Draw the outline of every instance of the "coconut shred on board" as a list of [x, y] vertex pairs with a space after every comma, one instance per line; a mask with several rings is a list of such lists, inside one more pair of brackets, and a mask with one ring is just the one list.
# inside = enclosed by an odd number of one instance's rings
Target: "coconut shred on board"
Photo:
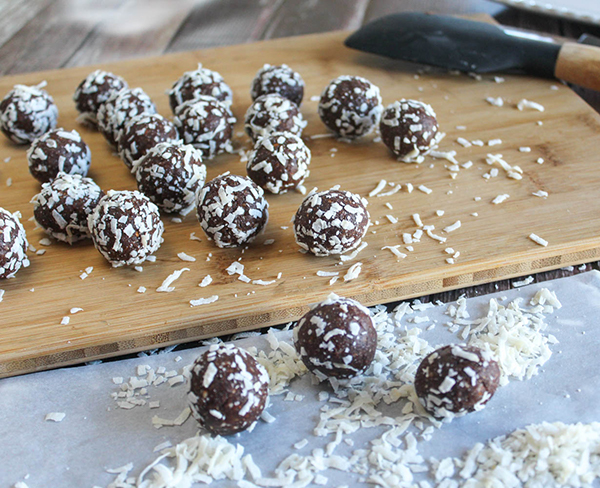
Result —
[[[553, 450], [550, 444], [530, 449], [520, 440], [513, 444], [514, 436], [527, 440], [519, 431], [509, 435], [509, 442], [494, 439], [486, 446], [478, 445], [462, 459], [427, 460], [420, 452], [421, 442], [431, 439], [437, 429], [444, 429], [444, 423], [432, 418], [424, 411], [411, 386], [417, 364], [436, 347], [422, 338], [423, 328], [414, 325], [426, 320], [419, 314], [436, 306], [417, 301], [400, 303], [392, 312], [381, 305], [370, 309], [378, 334], [378, 346], [375, 360], [363, 376], [344, 381], [331, 380], [328, 391], [314, 391], [321, 405], [312, 438], [292, 442], [288, 456], [271, 473], [266, 473], [238, 441], [245, 437], [213, 437], [200, 432], [174, 446], [166, 445], [158, 450], [161, 454], [135, 477], [128, 475], [134, 469], [132, 464], [111, 470], [118, 477], [110, 486], [116, 488], [160, 488], [190, 486], [195, 482], [209, 483], [215, 480], [233, 480], [241, 487], [304, 486], [323, 481], [325, 474], [331, 480], [337, 470], [353, 473], [355, 479], [377, 486], [406, 488], [416, 486], [417, 478], [429, 470], [437, 481], [456, 476], [459, 480], [464, 474], [479, 473], [498, 483], [507, 476], [515, 477], [523, 467], [518, 463], [502, 463], [504, 478], [498, 478], [499, 473], [490, 472], [488, 461], [500, 462], [504, 459], [520, 459], [524, 456], [539, 467], [531, 479], [546, 480], [559, 479], [555, 470], [542, 464], [548, 446], [557, 460], [562, 452]], [[545, 314], [550, 314], [561, 305], [555, 295], [547, 289], [539, 289], [525, 306], [521, 297], [503, 305], [495, 298], [490, 299], [487, 308], [477, 317], [472, 317], [464, 298], [447, 305], [448, 325], [470, 343], [489, 348], [496, 353], [502, 372], [502, 385], [513, 379], [524, 380], [536, 374], [551, 356], [550, 346], [557, 341], [546, 331]], [[293, 380], [306, 374], [307, 370], [289, 341], [289, 334], [275, 333], [272, 328], [265, 336], [269, 347], [262, 350], [247, 348], [266, 369], [270, 377], [270, 394], [272, 401], [301, 400], [293, 390]], [[541, 425], [536, 432], [548, 434], [545, 438], [556, 437], [562, 427]], [[600, 473], [600, 457], [590, 457], [589, 480]], [[367, 431], [374, 433], [372, 440], [355, 445], [352, 434]], [[163, 421], [158, 415], [154, 425], [171, 426], [186, 416], [185, 408], [177, 419]], [[262, 434], [277, 426], [277, 417], [268, 412], [262, 422], [273, 422], [273, 427], [261, 427]], [[568, 453], [576, 455], [581, 444], [572, 442]], [[502, 442], [503, 459], [495, 455], [497, 442]], [[304, 450], [320, 437], [326, 444]], [[136, 372], [150, 376], [154, 369]], [[141, 390], [144, 382], [138, 381], [133, 384]], [[120, 387], [121, 392], [131, 389], [131, 381], [127, 388]], [[320, 379], [311, 377], [316, 386]], [[567, 426], [563, 431], [575, 433]], [[455, 487], [456, 483], [439, 486]], [[261, 434], [249, 432], [248, 436]]]

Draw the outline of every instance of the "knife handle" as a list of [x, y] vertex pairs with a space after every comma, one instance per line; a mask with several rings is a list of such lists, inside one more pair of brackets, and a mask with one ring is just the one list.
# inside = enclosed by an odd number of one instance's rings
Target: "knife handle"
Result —
[[600, 91], [600, 48], [587, 45], [576, 44], [572, 42], [568, 42], [563, 45], [559, 51], [555, 67], [555, 76], [560, 79], [587, 88]]

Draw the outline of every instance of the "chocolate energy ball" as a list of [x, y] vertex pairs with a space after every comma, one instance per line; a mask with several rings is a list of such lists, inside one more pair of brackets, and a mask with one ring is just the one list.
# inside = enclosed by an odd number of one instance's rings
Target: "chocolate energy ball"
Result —
[[248, 109], [245, 115], [245, 129], [247, 134], [255, 141], [274, 132], [290, 132], [297, 135], [301, 135], [302, 131], [306, 126], [306, 122], [303, 118], [298, 106], [293, 102], [277, 94], [268, 94], [258, 97]]
[[318, 376], [341, 378], [347, 378], [355, 376], [365, 371], [371, 363], [374, 357], [377, 345], [377, 332], [368, 309], [355, 300], [339, 297], [332, 293], [325, 301], [315, 306], [301, 318], [293, 331], [294, 346], [307, 368]]
[[73, 96], [73, 100], [80, 115], [77, 120], [84, 125], [95, 129], [97, 125], [97, 113], [100, 107], [111, 95], [124, 89], [128, 88], [128, 84], [123, 78], [112, 73], [101, 70], [96, 70], [88, 75], [77, 87]]
[[116, 148], [120, 135], [127, 121], [140, 114], [152, 114], [156, 113], [156, 107], [148, 95], [140, 88], [126, 89], [112, 94], [100, 107], [97, 113], [97, 121], [99, 130], [104, 136], [110, 145]]
[[370, 223], [369, 213], [366, 208], [368, 201], [356, 194], [335, 187], [330, 190], [319, 192], [311, 192], [301, 204], [293, 219], [294, 231], [296, 241], [300, 247], [318, 256], [338, 255], [358, 247], [367, 230]]
[[58, 240], [70, 244], [90, 237], [88, 225], [88, 217], [104, 194], [98, 185], [91, 178], [85, 178], [80, 175], [72, 175], [60, 173], [55, 179], [42, 185], [41, 193], [34, 196], [32, 200], [34, 217], [39, 226], [43, 228], [46, 233]]
[[149, 150], [158, 144], [164, 142], [175, 143], [180, 140], [178, 132], [175, 126], [171, 121], [156, 113], [150, 114], [144, 113], [133, 117], [126, 122], [124, 127], [120, 134], [118, 142], [118, 151], [121, 158], [126, 165], [130, 170], [134, 167], [135, 163], [141, 159]]
[[230, 105], [232, 100], [232, 90], [225, 82], [223, 78], [219, 73], [203, 67], [200, 63], [197, 70], [186, 72], [183, 75], [172, 87], [168, 94], [171, 110], [175, 113], [177, 107], [181, 104], [194, 99], [200, 95], [212, 96], [218, 100]]
[[93, 243], [100, 253], [115, 267], [142, 263], [161, 246], [164, 226], [160, 218], [158, 207], [144, 195], [137, 191], [121, 191], [109, 190], [105, 196], [101, 198], [97, 205], [88, 218], [88, 225]]
[[79, 133], [74, 130], [70, 131], [61, 128], [52, 130], [34, 140], [27, 152], [27, 156], [30, 173], [39, 181], [43, 183], [54, 179], [61, 172], [86, 176], [91, 164], [91, 152], [88, 146], [82, 139]]
[[192, 367], [188, 399], [193, 415], [205, 429], [216, 435], [231, 435], [247, 429], [259, 418], [265, 407], [268, 397], [269, 377], [265, 369], [246, 351], [231, 344], [214, 344], [195, 361]]
[[232, 143], [233, 127], [236, 121], [228, 106], [211, 96], [199, 95], [194, 99], [180, 105], [176, 108], [174, 122], [185, 144], [191, 144], [202, 152], [204, 158], [211, 159], [222, 152], [233, 152]]
[[213, 240], [218, 247], [223, 248], [239, 247], [250, 242], [261, 232], [268, 220], [268, 204], [264, 197], [264, 191], [249, 178], [225, 173], [208, 182], [199, 193], [198, 198], [197, 216], [201, 226], [209, 239]]
[[377, 127], [382, 111], [381, 98], [379, 88], [366, 79], [358, 76], [341, 76], [331, 81], [322, 93], [318, 107], [318, 113], [323, 123], [331, 130], [342, 138], [352, 140], [369, 134]]
[[256, 100], [260, 96], [267, 94], [278, 94], [300, 106], [304, 95], [304, 81], [300, 75], [285, 64], [277, 66], [266, 64], [256, 74], [251, 86], [251, 94], [252, 100]]
[[177, 143], [164, 142], [156, 145], [135, 165], [134, 170], [139, 190], [165, 212], [186, 215], [195, 207], [197, 193], [204, 184], [206, 177], [206, 168], [202, 161], [202, 153], [190, 145], [184, 145]]
[[57, 126], [58, 110], [53, 99], [43, 88], [47, 83], [43, 82], [36, 86], [15, 85], [0, 103], [0, 129], [5, 136], [17, 144], [27, 144]]
[[386, 108], [381, 118], [380, 127], [381, 138], [385, 145], [401, 160], [405, 162], [415, 162], [420, 163], [423, 159], [423, 155], [428, 153], [431, 149], [435, 148], [443, 136], [439, 131], [436, 115], [432, 107], [425, 103], [415, 100], [407, 100], [403, 99], [393, 103]]
[[283, 193], [300, 185], [309, 175], [309, 167], [311, 156], [311, 152], [299, 136], [288, 132], [283, 132], [272, 134], [259, 140], [254, 147], [254, 151], [247, 164], [247, 174], [259, 186], [275, 194]]
[[28, 244], [25, 231], [19, 219], [20, 215], [18, 213], [12, 214], [0, 206], [0, 236], [3, 236], [0, 240], [0, 279], [9, 278], [13, 278], [21, 267], [28, 267], [30, 263], [26, 255]]
[[490, 352], [475, 347], [462, 345], [449, 345], [436, 350], [423, 359], [417, 370], [414, 383], [416, 391], [420, 401], [427, 411], [437, 418], [449, 418], [462, 415], [472, 411], [481, 410], [492, 396], [498, 387], [500, 376], [500, 370], [498, 364], [492, 357]]

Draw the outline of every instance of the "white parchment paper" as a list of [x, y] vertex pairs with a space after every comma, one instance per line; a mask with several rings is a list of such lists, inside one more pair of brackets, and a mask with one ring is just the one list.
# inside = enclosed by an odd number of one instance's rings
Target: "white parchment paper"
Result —
[[[140, 358], [51, 371], [0, 380], [0, 487], [12, 487], [16, 482], [25, 480], [29, 488], [105, 486], [115, 478], [104, 470], [134, 462], [133, 476], [157, 457], [154, 447], [168, 440], [173, 445], [196, 434], [198, 427], [192, 417], [179, 427], [154, 428], [150, 420], [154, 415], [174, 420], [186, 405], [187, 385], [148, 387], [149, 401], [160, 401], [160, 409], [151, 409], [146, 405], [127, 410], [119, 409], [109, 394], [119, 390], [111, 378], [136, 376], [138, 364], [181, 371], [182, 367], [192, 362], [205, 348], [197, 348]], [[481, 316], [490, 298], [505, 296], [509, 301], [521, 296], [528, 301], [539, 288], [546, 287], [554, 291], [564, 306], [548, 317], [548, 333], [554, 334], [561, 343], [552, 346], [553, 355], [539, 375], [527, 381], [514, 381], [499, 390], [484, 410], [458, 419], [436, 431], [430, 441], [419, 442], [419, 451], [426, 457], [461, 456], [468, 447], [530, 424], [543, 421], [586, 422], [600, 421], [600, 272], [592, 272], [491, 295], [468, 299], [468, 307], [472, 318]], [[308, 454], [316, 447], [324, 447], [332, 438], [316, 437], [312, 435], [322, 403], [318, 399], [318, 393], [329, 388], [325, 385], [313, 386], [306, 375], [292, 382], [291, 391], [305, 396], [304, 401], [284, 401], [283, 396], [273, 397], [269, 412], [277, 418], [274, 423], [259, 422], [253, 432], [246, 432], [228, 439], [234, 443], [240, 443], [261, 468], [264, 476], [269, 476], [280, 461], [293, 452]], [[445, 304], [419, 313], [431, 320], [420, 325], [425, 330], [434, 320], [441, 324], [421, 336], [433, 344], [444, 344], [458, 340], [441, 325], [448, 321]], [[364, 429], [350, 436], [355, 446], [340, 445], [336, 453], [349, 455], [386, 429]], [[329, 479], [328, 486], [362, 486], [355, 475], [331, 470], [323, 473]], [[237, 341], [238, 345], [270, 349], [263, 335]], [[58, 423], [43, 420], [49, 412], [65, 412], [65, 419]], [[310, 441], [306, 447], [296, 451], [292, 446], [303, 439]], [[277, 332], [281, 340], [290, 339], [290, 332]], [[235, 486], [235, 482], [225, 481], [213, 486]]]

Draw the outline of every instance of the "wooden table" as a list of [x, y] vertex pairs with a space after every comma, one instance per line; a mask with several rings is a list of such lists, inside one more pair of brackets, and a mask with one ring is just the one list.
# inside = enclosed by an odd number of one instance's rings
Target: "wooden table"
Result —
[[[486, 13], [493, 16], [498, 22], [575, 39], [585, 32], [600, 37], [600, 27], [547, 17], [504, 7], [499, 4], [483, 0], [260, 0], [102, 0], [0, 0], [0, 74], [11, 74], [92, 64], [116, 60], [249, 42], [259, 40], [344, 29], [354, 29], [371, 20], [392, 12], [416, 10], [450, 14]], [[461, 295], [471, 296], [511, 288], [509, 280], [422, 297], [424, 301], [436, 300], [449, 301]], [[550, 280], [592, 269], [600, 269], [600, 262], [595, 262], [570, 270], [562, 269], [534, 275], [536, 281]], [[578, 94], [600, 111], [600, 95], [577, 88]]]

